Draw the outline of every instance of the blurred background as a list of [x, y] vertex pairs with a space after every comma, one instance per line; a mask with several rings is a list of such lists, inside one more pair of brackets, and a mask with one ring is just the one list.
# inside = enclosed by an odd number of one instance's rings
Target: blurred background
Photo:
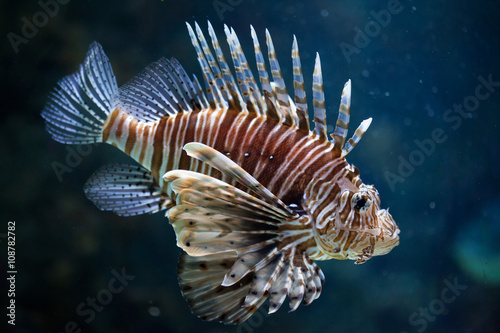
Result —
[[[1, 315], [8, 332], [89, 332], [420, 332], [498, 332], [500, 327], [500, 242], [499, 184], [500, 100], [500, 20], [497, 1], [443, 0], [403, 1], [282, 1], [238, 0], [193, 1], [149, 0], [94, 1], [44, 0], [8, 1], [0, 1], [1, 53], [0, 155], [2, 162], [0, 277], [7, 271], [7, 221], [16, 221], [16, 326], [6, 325], [6, 314]], [[184, 23], [197, 21], [205, 30], [210, 19], [225, 51], [223, 24], [234, 26], [251, 66], [255, 69], [249, 25], [253, 24], [263, 44], [265, 27], [271, 31], [287, 86], [293, 84], [290, 53], [294, 33], [298, 39], [307, 92], [310, 97], [315, 51], [321, 55], [329, 125], [334, 125], [343, 84], [352, 79], [351, 131], [365, 118], [374, 117], [370, 130], [347, 159], [360, 169], [363, 182], [375, 185], [382, 197], [382, 207], [389, 207], [401, 230], [401, 244], [386, 256], [378, 257], [359, 267], [348, 261], [328, 261], [319, 263], [327, 278], [321, 298], [289, 315], [286, 306], [270, 317], [263, 309], [239, 327], [203, 322], [191, 313], [181, 294], [175, 277], [179, 250], [175, 244], [175, 235], [163, 214], [126, 218], [100, 211], [85, 198], [82, 187], [89, 176], [103, 163], [132, 161], [112, 146], [65, 146], [51, 139], [39, 114], [57, 80], [77, 70], [91, 41], [101, 42], [121, 86], [145, 67], [162, 56], [178, 58], [188, 72], [202, 76]], [[122, 291], [110, 295], [108, 285], [115, 275], [124, 272], [130, 277]], [[98, 297], [109, 303], [90, 312], [89, 300]], [[9, 288], [3, 277], [1, 295]]]

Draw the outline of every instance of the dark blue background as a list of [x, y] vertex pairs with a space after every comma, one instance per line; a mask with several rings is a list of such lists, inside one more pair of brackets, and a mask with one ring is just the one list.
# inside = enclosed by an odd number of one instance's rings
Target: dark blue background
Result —
[[[362, 30], [375, 18], [369, 12], [387, 9], [387, 1], [281, 1], [221, 0], [233, 5], [219, 16], [213, 1], [72, 1], [59, 7], [58, 12], [16, 53], [8, 39], [8, 33], [21, 34], [23, 16], [29, 20], [42, 9], [36, 1], [0, 1], [0, 25], [2, 33], [0, 126], [2, 170], [1, 233], [7, 233], [6, 221], [16, 220], [17, 280], [17, 324], [13, 332], [62, 332], [68, 321], [75, 321], [84, 332], [270, 332], [495, 332], [499, 331], [500, 249], [498, 245], [500, 206], [498, 162], [500, 86], [459, 124], [446, 121], [446, 111], [475, 93], [479, 76], [500, 82], [498, 1], [400, 1], [403, 8], [348, 61], [339, 45], [354, 44], [356, 27]], [[211, 21], [225, 50], [223, 23], [234, 27], [254, 69], [249, 24], [253, 24], [263, 44], [265, 27], [271, 32], [286, 82], [291, 87], [291, 47], [293, 33], [297, 36], [309, 97], [315, 51], [321, 55], [329, 125], [334, 125], [343, 83], [352, 78], [351, 133], [361, 120], [373, 117], [373, 123], [362, 141], [346, 159], [357, 166], [365, 183], [374, 184], [381, 194], [383, 208], [388, 207], [401, 229], [401, 244], [385, 257], [378, 257], [359, 267], [348, 261], [329, 261], [319, 263], [327, 278], [322, 296], [312, 304], [288, 315], [285, 307], [268, 318], [260, 314], [240, 328], [202, 321], [192, 315], [179, 290], [175, 276], [178, 254], [173, 231], [162, 214], [125, 219], [99, 210], [83, 195], [82, 184], [101, 164], [130, 160], [111, 146], [97, 146], [59, 181], [52, 167], [54, 162], [66, 164], [67, 147], [51, 140], [39, 115], [48, 93], [58, 79], [77, 70], [91, 41], [100, 41], [110, 59], [120, 85], [126, 82], [151, 62], [163, 56], [178, 58], [188, 71], [201, 75], [184, 23], [198, 21], [205, 30], [207, 18]], [[113, 270], [124, 269], [136, 278], [87, 324], [76, 312], [77, 306], [108, 286]], [[443, 290], [455, 279], [467, 288], [444, 308], [440, 308]], [[428, 142], [436, 128], [447, 138], [426, 155], [421, 154], [415, 140]], [[386, 178], [388, 172], [398, 176], [401, 159], [411, 160], [418, 165], [391, 187]], [[2, 238], [1, 271], [6, 271], [6, 241]], [[431, 317], [424, 319], [417, 313], [431, 306]]]

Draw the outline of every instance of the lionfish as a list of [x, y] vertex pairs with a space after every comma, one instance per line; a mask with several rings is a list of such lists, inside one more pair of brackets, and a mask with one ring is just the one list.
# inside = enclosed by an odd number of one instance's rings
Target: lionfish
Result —
[[345, 143], [350, 117], [351, 81], [343, 87], [338, 118], [331, 142], [327, 136], [325, 103], [320, 57], [316, 53], [312, 92], [314, 112], [314, 130], [310, 130], [307, 102], [297, 40], [293, 37], [292, 54], [294, 99], [288, 95], [270, 34], [265, 30], [271, 78], [268, 73], [257, 35], [251, 26], [251, 33], [260, 83], [259, 89], [233, 28], [224, 28], [233, 64], [234, 76], [226, 61], [213, 27], [208, 23], [211, 47], [197, 23], [194, 28], [186, 24], [201, 67], [206, 88], [202, 89], [195, 75], [191, 79], [177, 60], [163, 58], [149, 65], [145, 70], [119, 89], [110, 64], [99, 43], [91, 45], [85, 60], [77, 72], [62, 79], [52, 92], [42, 114], [48, 131], [56, 141], [66, 144], [108, 143], [120, 149], [137, 161], [139, 165], [113, 164], [102, 167], [87, 182], [84, 189], [86, 195], [99, 209], [126, 216], [164, 211], [175, 231], [178, 245], [183, 251], [179, 259], [178, 277], [181, 290], [194, 314], [205, 320], [236, 324], [245, 321], [269, 298], [269, 314], [277, 311], [288, 296], [290, 311], [296, 310], [301, 303], [307, 305], [320, 296], [325, 277], [315, 260], [350, 259], [361, 265], [373, 256], [386, 254], [399, 243], [399, 229], [389, 212], [380, 208], [380, 196], [375, 188], [362, 182], [357, 168], [347, 163], [345, 157], [357, 144], [371, 123], [371, 118], [363, 121], [349, 140]]

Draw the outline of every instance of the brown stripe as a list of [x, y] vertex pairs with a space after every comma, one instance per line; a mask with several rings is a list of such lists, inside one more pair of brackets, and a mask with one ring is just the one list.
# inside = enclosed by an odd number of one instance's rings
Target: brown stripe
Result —
[[348, 234], [348, 236], [346, 240], [345, 244], [343, 248], [343, 251], [347, 251], [349, 248], [353, 243], [358, 233], [354, 231], [349, 231]]
[[154, 135], [153, 144], [153, 154], [151, 162], [151, 169], [154, 179], [159, 180], [159, 171], [162, 163], [163, 155], [163, 140], [165, 132], [165, 127], [169, 117], [165, 116], [160, 119]]
[[314, 99], [313, 102], [313, 106], [316, 108], [326, 109], [326, 106], [325, 101], [321, 101]]
[[242, 149], [241, 145], [243, 144], [242, 139], [248, 130], [248, 128], [242, 125], [247, 117], [241, 113], [236, 115], [236, 117], [231, 124], [231, 126], [227, 126], [228, 130], [225, 136], [224, 141], [224, 148], [222, 152], [225, 154], [227, 153], [231, 154], [228, 157], [236, 163], [239, 164], [239, 156], [245, 153]]
[[[200, 113], [190, 113], [185, 115], [187, 123], [184, 128], [185, 133], [184, 136], [184, 141], [178, 143], [182, 148], [185, 144], [194, 141], [194, 133], [196, 129], [195, 127], [197, 122], [198, 117]], [[189, 168], [191, 159], [184, 150], [182, 150], [179, 162], [179, 169], [189, 170]], [[206, 110], [201, 112], [207, 112]]]
[[313, 120], [315, 124], [316, 123], [321, 124], [326, 126], [326, 119], [321, 119], [316, 117], [315, 116]]
[[323, 165], [327, 163], [335, 163], [335, 166], [328, 171], [330, 172], [326, 172], [320, 176], [324, 179], [331, 179], [331, 180], [335, 179], [337, 175], [341, 175], [340, 174], [345, 167], [349, 165], [345, 159], [336, 160], [335, 156], [332, 151], [332, 156], [328, 156], [326, 160]]
[[[208, 134], [210, 126], [209, 125], [209, 117], [217, 112], [213, 112], [211, 113], [201, 113], [199, 117], [199, 125], [197, 125], [201, 127], [201, 130], [195, 140], [198, 142], [201, 142], [205, 144], [209, 145], [208, 140]], [[197, 172], [199, 172], [205, 174], [209, 174], [209, 170], [208, 169], [209, 165], [202, 161], [199, 161], [195, 170]]]
[[137, 127], [138, 121], [134, 119], [129, 123], [128, 135], [125, 147], [125, 153], [129, 156], [136, 142], [137, 136]]
[[266, 115], [268, 119], [272, 119], [277, 121], [281, 121], [281, 117], [274, 104], [272, 101], [273, 99], [270, 93], [266, 92], [264, 92], [264, 98], [267, 106]]
[[336, 126], [347, 130], [348, 128], [348, 123], [346, 123], [340, 119], [338, 119], [336, 123]]
[[280, 161], [284, 161], [289, 155], [295, 155], [300, 152], [295, 149], [297, 143], [302, 137], [301, 133], [294, 131], [282, 127], [279, 132], [276, 133], [276, 138], [274, 142], [273, 149], [276, 153], [275, 157], [276, 156]]
[[[260, 118], [257, 125], [252, 128], [253, 133], [252, 136], [249, 135], [244, 139], [251, 140], [249, 143], [251, 147], [250, 157], [255, 156], [252, 160], [244, 160], [245, 164], [244, 168], [251, 170], [251, 172], [259, 181], [265, 183], [268, 187], [275, 179], [276, 174], [280, 169], [283, 160], [279, 158], [279, 152], [274, 149], [274, 145], [280, 135], [287, 132], [288, 127], [279, 125], [279, 124], [273, 121], [268, 122], [261, 118]], [[279, 132], [272, 132], [277, 129]], [[289, 152], [282, 152], [286, 154]]]
[[116, 119], [120, 112], [118, 109], [115, 109], [108, 117], [104, 125], [102, 135], [102, 142], [107, 142], [107, 141], [109, 138], [111, 131], [113, 125]]
[[[257, 134], [256, 147], [263, 147], [270, 132], [274, 130], [277, 125], [278, 129], [269, 140], [264, 152], [262, 150], [262, 157], [259, 174], [259, 181], [269, 184], [272, 182], [274, 184], [270, 190], [276, 192], [280, 190], [283, 183], [290, 175], [291, 170], [283, 170], [283, 164], [287, 159], [292, 161], [296, 159], [302, 160], [306, 152], [296, 145], [304, 137], [304, 133], [292, 130], [288, 127], [265, 122], [266, 128], [264, 133], [268, 134]], [[287, 167], [294, 169], [297, 164], [292, 162]], [[280, 179], [276, 179], [278, 171], [281, 173]]]
[[[351, 229], [360, 229], [361, 223], [360, 214], [363, 214], [361, 213], [356, 213], [354, 216], [354, 218], [351, 224]], [[366, 224], [365, 222], [364, 224]]]
[[[319, 201], [319, 204], [316, 204], [313, 216], [315, 220], [318, 220], [318, 217], [326, 208], [328, 206], [331, 204], [331, 200], [335, 200], [335, 199], [340, 191], [340, 187], [336, 184], [335, 184], [327, 198]], [[325, 233], [328, 229], [328, 226], [324, 229]], [[316, 189], [316, 193], [320, 187], [319, 185]], [[333, 210], [331, 213], [334, 214]]]
[[127, 116], [126, 114], [121, 114], [120, 118], [116, 127], [115, 133], [115, 137], [118, 142], [120, 140], [123, 133], [123, 126]]
[[340, 229], [337, 234], [335, 238], [332, 241], [332, 243], [339, 243], [341, 240], [345, 232], [345, 230], [341, 229]]
[[140, 153], [138, 161], [138, 163], [142, 165], [144, 160], [145, 154], [147, 147], [148, 140], [150, 131], [152, 126], [146, 125], [144, 127], [144, 130], [142, 134], [142, 145], [140, 149]]
[[[239, 154], [236, 158], [234, 152], [231, 152], [231, 158], [250, 174], [253, 174], [255, 166], [258, 160], [257, 156], [260, 155], [260, 151], [262, 147], [259, 136], [263, 136], [265, 132], [261, 132], [263, 135], [258, 135], [261, 123], [255, 123], [251, 128], [250, 125], [255, 119], [254, 117], [244, 117], [238, 125], [238, 131], [235, 136], [229, 139], [234, 140], [233, 150], [238, 150]], [[255, 141], [250, 140], [254, 137]]]
[[[177, 136], [181, 130], [181, 124], [182, 118], [187, 115], [180, 113], [179, 112], [168, 126], [172, 126], [172, 130], [170, 133], [169, 138], [165, 137], [165, 145], [169, 145], [169, 156], [166, 156], [167, 162], [165, 172], [167, 172], [174, 169], [175, 163], [176, 152], [180, 149], [182, 149], [182, 142], [178, 143], [177, 140]], [[180, 143], [181, 147], [178, 146]]]
[[217, 137], [216, 136], [214, 146], [213, 148], [219, 151], [224, 154], [226, 153], [225, 148], [226, 150], [225, 143], [226, 137], [228, 133], [233, 126], [235, 120], [238, 116], [239, 111], [230, 109], [224, 113], [220, 113], [221, 117], [217, 118], [217, 122], [223, 122], [220, 124]]

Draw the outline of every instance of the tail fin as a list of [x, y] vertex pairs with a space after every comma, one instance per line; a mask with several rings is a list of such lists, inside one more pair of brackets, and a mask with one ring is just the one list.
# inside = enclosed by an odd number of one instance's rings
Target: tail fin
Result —
[[113, 109], [118, 99], [118, 86], [110, 64], [100, 45], [94, 41], [90, 47], [85, 60], [76, 73], [65, 77], [58, 82], [58, 86], [51, 92], [49, 100], [40, 115], [45, 119], [47, 130], [57, 142], [68, 144], [82, 144], [102, 142], [102, 129], [108, 115]]

